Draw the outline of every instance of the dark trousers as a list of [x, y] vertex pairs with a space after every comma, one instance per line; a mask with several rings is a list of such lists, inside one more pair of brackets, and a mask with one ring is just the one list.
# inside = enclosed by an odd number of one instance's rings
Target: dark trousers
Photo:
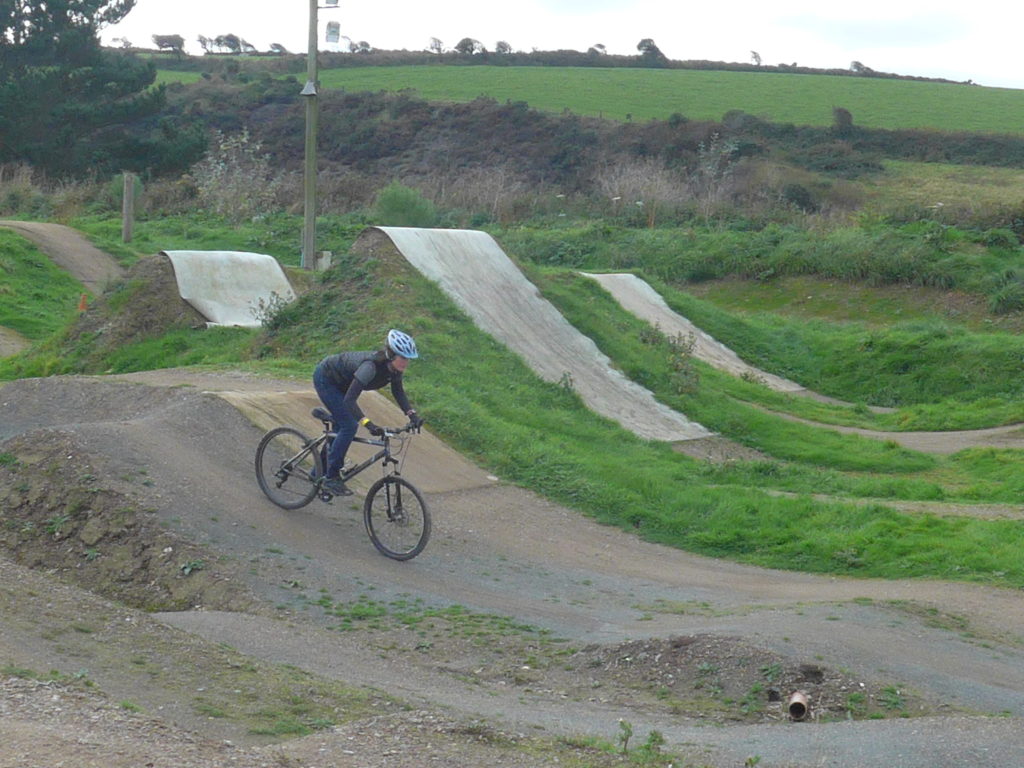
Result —
[[318, 365], [314, 372], [313, 381], [317, 393], [325, 407], [329, 410], [333, 418], [334, 428], [337, 434], [331, 445], [327, 458], [326, 478], [337, 478], [343, 465], [347, 451], [358, 428], [358, 422], [344, 403], [344, 392], [341, 387], [329, 380]]

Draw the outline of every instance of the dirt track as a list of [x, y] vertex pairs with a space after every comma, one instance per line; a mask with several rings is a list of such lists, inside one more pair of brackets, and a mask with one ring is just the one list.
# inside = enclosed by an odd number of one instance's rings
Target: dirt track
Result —
[[[188, 387], [189, 374], [166, 372], [140, 376], [155, 386], [77, 377], [13, 382], [0, 389], [5, 437], [50, 426], [68, 429], [86, 452], [104, 457], [109, 473], [128, 476], [145, 469], [148, 485], [139, 489], [163, 522], [237, 560], [254, 562], [248, 585], [268, 602], [290, 601], [280, 584], [298, 581], [339, 601], [355, 601], [369, 589], [378, 601], [417, 597], [433, 605], [459, 604], [476, 611], [513, 616], [576, 642], [615, 643], [630, 639], [709, 633], [740, 638], [789, 658], [852, 670], [866, 679], [889, 679], [970, 711], [1024, 715], [1024, 608], [1019, 593], [957, 584], [844, 580], [762, 570], [701, 558], [638, 541], [627, 534], [593, 524], [522, 489], [500, 484], [430, 495], [437, 530], [426, 553], [404, 566], [380, 558], [368, 543], [352, 502], [286, 513], [265, 502], [251, 477], [251, 453], [259, 432], [222, 398], [207, 394], [217, 377], [200, 377], [199, 388]], [[201, 611], [160, 615], [160, 620], [260, 658], [284, 662], [385, 690], [420, 703], [552, 732], [584, 732], [609, 738], [619, 717], [630, 717], [639, 731], [656, 727], [673, 743], [699, 743], [709, 750], [709, 765], [731, 765], [751, 754], [793, 765], [854, 765], [915, 745], [900, 765], [973, 764], [936, 761], [935, 745], [942, 744], [950, 759], [993, 749], [993, 728], [1008, 765], [1020, 760], [1024, 744], [1017, 719], [990, 721], [958, 718], [812, 725], [804, 728], [747, 725], [715, 730], [643, 712], [461, 680], [462, 675], [392, 659], [382, 664], [378, 650], [323, 630], [323, 619], [303, 616], [300, 605], [292, 605], [292, 625], [244, 614]], [[966, 618], [971, 636], [928, 626], [927, 609]], [[222, 389], [296, 390], [296, 382], [264, 382], [226, 376]], [[925, 615], [894, 609], [890, 601], [909, 601]], [[657, 606], [705, 606], [692, 612], [650, 609]]]
[[[744, 567], [643, 543], [628, 534], [594, 524], [523, 489], [489, 481], [430, 495], [436, 532], [425, 554], [405, 565], [386, 561], [370, 547], [353, 501], [286, 513], [265, 501], [252, 478], [252, 450], [261, 431], [215, 391], [246, 392], [274, 418], [281, 393], [305, 389], [305, 382], [266, 381], [243, 375], [202, 375], [170, 371], [113, 379], [70, 377], [13, 382], [0, 388], [0, 442], [19, 435], [51, 440], [55, 428], [104, 467], [105, 477], [146, 477], [133, 490], [165, 525], [249, 567], [240, 574], [257, 597], [282, 607], [287, 622], [260, 614], [193, 611], [160, 614], [155, 618], [211, 643], [226, 643], [244, 653], [391, 692], [423, 708], [483, 719], [527, 732], [587, 734], [613, 740], [620, 717], [631, 721], [640, 735], [654, 728], [701, 764], [732, 767], [757, 754], [767, 766], [956, 766], [1024, 764], [1024, 603], [1019, 592], [940, 582], [848, 580]], [[358, 633], [327, 632], [329, 617], [312, 612], [286, 585], [301, 582], [310, 594], [330, 594], [335, 601], [419, 599], [430, 605], [457, 605], [534, 624], [579, 644], [703, 635], [736, 638], [791, 661], [845, 669], [860, 679], [895, 683], [956, 708], [1009, 717], [967, 717], [962, 714], [900, 720], [789, 724], [782, 722], [709, 728], [699, 720], [675, 717], [610, 696], [568, 697], [539, 683], [525, 686], [472, 675], [471, 658], [452, 648], [448, 660], [416, 653], [386, 654]], [[34, 644], [4, 630], [0, 657], [13, 663], [43, 666], [61, 647], [60, 639]], [[346, 757], [344, 743], [324, 735], [329, 752], [310, 759], [324, 765], [377, 765], [368, 757]], [[113, 665], [91, 670], [100, 687], [119, 693], [133, 682], [129, 671]], [[46, 725], [37, 721], [15, 733], [6, 717], [4, 740], [20, 733], [25, 749], [45, 749]], [[199, 731], [218, 725], [199, 722], [167, 703], [168, 720]], [[25, 578], [5, 569], [3, 588], [14, 591]], [[438, 454], [418, 451], [410, 461], [428, 467]]]

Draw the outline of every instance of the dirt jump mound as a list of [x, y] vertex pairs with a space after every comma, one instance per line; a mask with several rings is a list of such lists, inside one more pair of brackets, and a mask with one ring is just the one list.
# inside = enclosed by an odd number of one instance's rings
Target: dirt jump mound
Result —
[[392, 247], [423, 274], [435, 282], [486, 332], [521, 356], [544, 380], [569, 384], [592, 410], [616, 421], [643, 438], [655, 440], [682, 441], [706, 438], [714, 433], [654, 399], [653, 394], [620, 373], [590, 339], [577, 331], [519, 270], [490, 235], [479, 231], [379, 227], [366, 230], [352, 247], [357, 252]]

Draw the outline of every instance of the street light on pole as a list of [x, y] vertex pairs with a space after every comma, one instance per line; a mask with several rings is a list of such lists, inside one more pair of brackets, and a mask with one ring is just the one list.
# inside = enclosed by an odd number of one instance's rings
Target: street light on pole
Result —
[[[304, 219], [302, 243], [301, 265], [303, 269], [315, 270], [316, 262], [317, 155], [318, 118], [319, 113], [318, 78], [318, 0], [309, 0], [309, 19], [307, 73], [307, 80], [300, 94], [306, 99], [304, 178]], [[326, 0], [326, 8], [337, 8], [339, 0]]]

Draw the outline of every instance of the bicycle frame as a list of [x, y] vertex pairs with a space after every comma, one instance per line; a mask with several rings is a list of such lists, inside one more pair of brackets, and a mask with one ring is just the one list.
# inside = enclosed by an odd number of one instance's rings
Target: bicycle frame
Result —
[[[400, 474], [397, 468], [399, 461], [392, 456], [390, 448], [390, 434], [383, 439], [371, 439], [359, 437], [354, 437], [352, 442], [382, 447], [375, 454], [347, 470], [342, 472], [342, 479], [347, 480], [354, 477], [378, 462], [383, 460], [385, 470], [389, 464], [396, 465], [392, 473]], [[336, 433], [327, 431], [324, 436], [331, 441], [336, 438]]]

